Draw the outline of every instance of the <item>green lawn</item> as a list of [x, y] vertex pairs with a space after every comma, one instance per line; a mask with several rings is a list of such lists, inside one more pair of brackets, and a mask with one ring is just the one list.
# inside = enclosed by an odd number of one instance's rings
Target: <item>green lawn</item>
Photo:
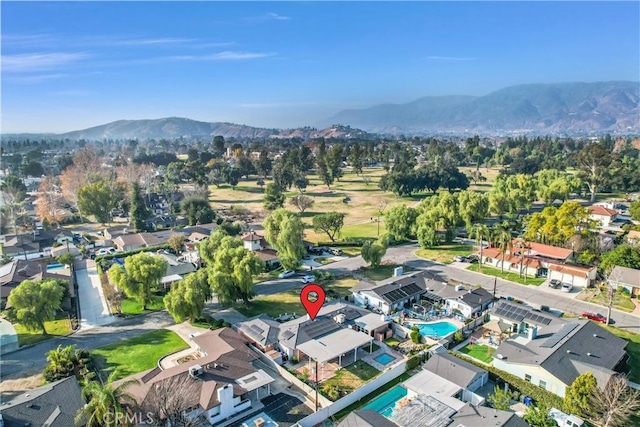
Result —
[[133, 338], [125, 339], [110, 345], [96, 349], [91, 351], [91, 356], [95, 363], [97, 368], [104, 373], [103, 379], [114, 370], [118, 370], [117, 379], [122, 378], [156, 367], [159, 359], [170, 353], [190, 347], [176, 333], [163, 329], [155, 331], [143, 334]]
[[351, 289], [354, 286], [360, 281], [353, 278], [343, 278], [341, 279], [335, 280], [323, 286], [327, 295], [334, 295], [341, 297], [348, 296], [352, 294]]
[[378, 225], [374, 218], [374, 222], [369, 222], [358, 224], [345, 225], [341, 230], [340, 235], [340, 239], [355, 238], [372, 238], [376, 239], [384, 234], [386, 229], [384, 224], [384, 220], [382, 217], [381, 220], [378, 235]]
[[522, 284], [538, 286], [545, 282], [546, 278], [536, 278], [526, 277], [528, 278], [520, 277], [517, 273], [509, 272], [503, 272], [499, 269], [483, 265], [480, 271], [480, 264], [473, 264], [466, 268], [468, 270], [478, 272], [489, 275], [498, 277], [503, 279]]
[[[635, 304], [631, 301], [630, 296], [617, 292], [614, 292], [613, 307], [620, 310], [628, 312], [632, 312], [635, 308]], [[592, 297], [587, 299], [586, 301], [594, 303], [605, 306], [608, 306], [609, 299], [608, 298], [606, 289], [600, 289], [600, 291]]]
[[449, 244], [445, 245], [441, 245], [436, 247], [425, 249], [418, 249], [415, 254], [420, 257], [446, 264], [452, 263], [455, 256], [469, 256], [473, 251], [472, 246], [463, 244]]
[[380, 373], [377, 369], [365, 362], [358, 361], [337, 371], [333, 377], [321, 383], [320, 388], [330, 399], [335, 400], [357, 389], [365, 384]]
[[491, 347], [484, 345], [472, 344], [468, 344], [460, 349], [459, 352], [467, 355], [474, 358], [486, 363], [491, 363], [495, 349]]
[[[393, 276], [394, 269], [400, 265], [394, 264], [382, 264], [376, 268], [368, 267], [364, 267], [357, 270], [356, 273], [360, 274], [371, 280], [376, 281], [380, 281], [389, 278]], [[404, 268], [404, 272], [410, 271], [405, 266]]]
[[341, 246], [340, 248], [345, 256], [359, 256], [361, 253], [361, 247], [355, 246]]
[[332, 258], [326, 257], [316, 257], [318, 258], [314, 258], [314, 261], [321, 264], [322, 265], [326, 265], [335, 262]]
[[278, 269], [267, 272], [260, 273], [258, 276], [254, 277], [254, 281], [253, 279], [254, 284], [257, 283], [264, 281], [271, 280], [277, 278], [279, 274], [284, 270], [280, 268]]
[[143, 310], [141, 304], [132, 299], [128, 298], [123, 299], [121, 305], [121, 310], [123, 314], [133, 315], [137, 315], [145, 313], [156, 310], [160, 310], [164, 308], [163, 296], [157, 295], [152, 296], [153, 302], [147, 306], [147, 310]]
[[47, 331], [48, 335], [43, 335], [41, 331], [31, 332], [27, 330], [20, 324], [13, 324], [16, 331], [19, 346], [29, 345], [37, 343], [54, 337], [67, 335], [72, 333], [68, 317], [64, 317], [51, 321], [45, 322], [45, 327]]
[[629, 378], [632, 382], [640, 383], [640, 334], [633, 333], [616, 327], [601, 325], [615, 335], [628, 341], [629, 343], [625, 349], [629, 356], [628, 366], [631, 370]]
[[386, 344], [390, 347], [394, 347], [399, 346], [400, 342], [397, 338], [393, 337], [387, 339], [383, 342]]

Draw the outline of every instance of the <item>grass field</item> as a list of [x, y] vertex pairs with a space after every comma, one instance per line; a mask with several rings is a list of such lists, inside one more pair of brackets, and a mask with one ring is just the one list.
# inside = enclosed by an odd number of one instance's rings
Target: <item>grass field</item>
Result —
[[420, 257], [442, 263], [447, 264], [452, 263], [455, 256], [469, 256], [473, 251], [473, 246], [461, 244], [450, 244], [446, 245], [442, 245], [432, 248], [417, 250], [415, 254]]
[[365, 362], [358, 361], [337, 371], [333, 377], [323, 382], [320, 387], [330, 398], [334, 400], [359, 388], [380, 373], [377, 369]]
[[479, 360], [485, 363], [490, 363], [493, 358], [492, 356], [495, 351], [495, 349], [485, 345], [472, 344], [468, 344], [460, 349], [459, 352]]
[[42, 335], [42, 331], [31, 332], [27, 330], [20, 324], [13, 324], [16, 331], [19, 346], [30, 345], [58, 336], [62, 336], [72, 333], [68, 317], [64, 317], [51, 321], [45, 322], [45, 327], [47, 331], [48, 335]]
[[133, 315], [137, 315], [145, 313], [156, 310], [160, 310], [164, 308], [163, 296], [157, 295], [152, 296], [153, 301], [147, 306], [147, 310], [143, 310], [141, 304], [132, 299], [128, 298], [122, 300], [121, 306], [121, 310], [123, 314]]
[[[635, 309], [635, 306], [628, 295], [622, 294], [618, 292], [614, 292], [613, 307], [622, 311], [631, 312]], [[606, 290], [596, 290], [594, 295], [584, 301], [595, 303], [600, 305], [607, 306], [609, 301]]]
[[[260, 296], [252, 300], [248, 306], [239, 304], [234, 308], [247, 317], [252, 317], [263, 313], [275, 318], [283, 314], [291, 314], [304, 315], [305, 311], [300, 302], [300, 293], [301, 285], [300, 289], [296, 289], [271, 295]], [[359, 281], [351, 278], [345, 278], [323, 285], [327, 296], [343, 297], [351, 294], [350, 289]]]
[[[375, 281], [379, 281], [387, 279], [393, 276], [394, 269], [400, 266], [396, 264], [382, 264], [375, 268], [369, 266], [358, 269], [355, 273], [362, 275], [371, 280]], [[408, 271], [406, 267], [404, 267], [404, 272]]]
[[527, 277], [525, 282], [525, 277], [520, 277], [517, 273], [509, 272], [503, 272], [499, 269], [483, 265], [481, 269], [479, 264], [473, 264], [466, 268], [470, 271], [481, 272], [481, 273], [497, 277], [514, 282], [522, 284], [538, 286], [545, 282], [546, 278], [535, 278]]
[[626, 351], [629, 356], [629, 361], [626, 363], [631, 370], [629, 378], [632, 381], [636, 383], [640, 383], [640, 334], [633, 333], [616, 327], [601, 325], [617, 336], [626, 340], [630, 343], [626, 346]]
[[190, 347], [177, 334], [168, 330], [162, 329], [117, 342], [91, 351], [91, 355], [98, 369], [102, 371], [104, 378], [117, 369], [117, 379], [122, 378], [156, 367], [159, 359], [167, 354]]

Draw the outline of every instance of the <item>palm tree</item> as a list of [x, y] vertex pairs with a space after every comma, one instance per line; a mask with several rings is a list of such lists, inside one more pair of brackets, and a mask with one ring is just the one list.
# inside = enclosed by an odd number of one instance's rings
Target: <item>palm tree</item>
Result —
[[480, 271], [482, 270], [483, 256], [483, 239], [485, 238], [489, 239], [490, 231], [486, 224], [476, 223], [468, 230], [469, 234], [469, 237], [474, 238], [479, 247], [480, 258], [479, 263]]
[[510, 251], [512, 248], [512, 237], [510, 227], [508, 221], [504, 221], [496, 227], [497, 233], [497, 239], [502, 256], [501, 268], [501, 272], [504, 272], [504, 264], [506, 253], [506, 251]]
[[[137, 405], [135, 398], [125, 390], [139, 381], [135, 379], [126, 380], [116, 386], [114, 385], [117, 371], [113, 371], [105, 383], [94, 381], [90, 382], [83, 388], [82, 393], [83, 398], [87, 400], [87, 404], [79, 411], [75, 419], [76, 425], [85, 422], [87, 427], [99, 427], [103, 426], [116, 427], [125, 426], [128, 424], [124, 413], [123, 403], [136, 407]], [[115, 415], [122, 414], [122, 416]]]

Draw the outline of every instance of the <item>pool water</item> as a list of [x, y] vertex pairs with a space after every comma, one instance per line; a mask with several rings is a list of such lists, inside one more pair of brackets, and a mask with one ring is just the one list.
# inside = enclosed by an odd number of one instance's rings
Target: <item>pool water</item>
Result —
[[386, 365], [392, 361], [396, 358], [386, 353], [384, 353], [374, 358], [374, 360], [383, 365]]
[[455, 324], [445, 321], [426, 324], [416, 324], [420, 331], [421, 335], [425, 336], [441, 338], [446, 336], [458, 330], [458, 328]]
[[396, 402], [407, 396], [407, 389], [403, 387], [398, 385], [374, 400], [363, 408], [373, 410], [379, 413], [388, 418], [393, 414], [393, 409], [395, 406]]
[[53, 270], [62, 269], [66, 267], [63, 264], [59, 263], [49, 263], [46, 268], [48, 269], [46, 270]]

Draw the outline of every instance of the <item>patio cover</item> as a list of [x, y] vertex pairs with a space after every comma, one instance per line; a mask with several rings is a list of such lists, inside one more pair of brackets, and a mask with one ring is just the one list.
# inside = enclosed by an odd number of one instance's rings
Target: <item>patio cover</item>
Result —
[[511, 325], [508, 324], [498, 319], [495, 319], [481, 326], [485, 329], [492, 331], [496, 333], [503, 333], [508, 331], [511, 329]]
[[182, 280], [182, 278], [180, 275], [174, 274], [173, 275], [165, 276], [161, 279], [161, 284], [165, 285], [166, 284], [176, 282]]
[[320, 363], [323, 363], [338, 357], [347, 352], [365, 345], [369, 343], [373, 338], [363, 333], [355, 331], [351, 329], [341, 329], [335, 332], [317, 339], [310, 340], [298, 346], [297, 349], [305, 354], [310, 358]]

